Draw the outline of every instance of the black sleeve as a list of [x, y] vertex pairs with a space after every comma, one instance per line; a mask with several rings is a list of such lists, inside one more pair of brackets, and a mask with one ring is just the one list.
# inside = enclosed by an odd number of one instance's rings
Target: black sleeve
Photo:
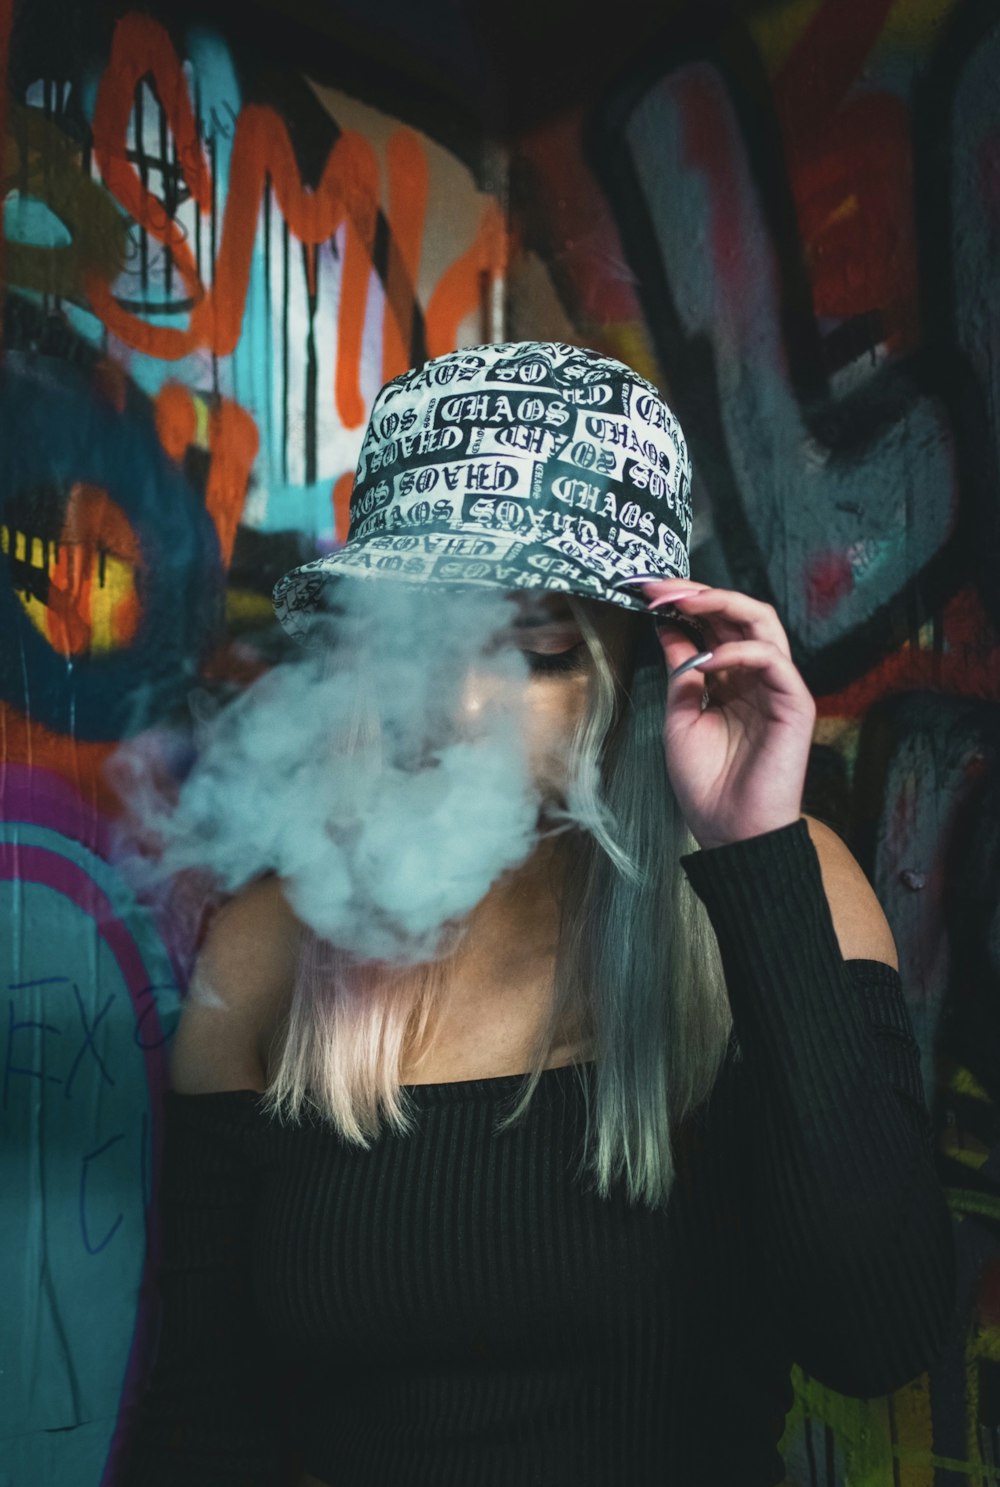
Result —
[[160, 1248], [157, 1276], [161, 1302], [160, 1331], [151, 1374], [140, 1402], [118, 1487], [296, 1487], [299, 1465], [288, 1442], [283, 1374], [255, 1316], [250, 1283], [250, 1246], [253, 1176], [239, 1124], [246, 1121], [254, 1095], [251, 1090], [187, 1096], [168, 1090], [164, 1097], [162, 1164], [159, 1188]]
[[846, 1395], [867, 1398], [888, 1393], [917, 1377], [943, 1352], [955, 1303], [956, 1263], [952, 1220], [936, 1170], [917, 1050], [898, 972], [881, 961], [843, 960], [808, 825], [802, 818], [784, 828], [680, 858], [689, 880], [706, 907], [718, 940], [740, 1049], [749, 1230], [762, 1267], [763, 1292], [794, 1362], [824, 1385]]

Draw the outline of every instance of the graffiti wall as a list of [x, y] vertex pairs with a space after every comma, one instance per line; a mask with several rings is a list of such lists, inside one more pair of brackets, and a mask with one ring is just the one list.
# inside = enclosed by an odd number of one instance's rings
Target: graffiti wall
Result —
[[533, 233], [558, 263], [573, 320], [660, 381], [691, 440], [697, 496], [693, 576], [774, 602], [820, 710], [805, 807], [841, 832], [868, 873], [894, 930], [961, 1255], [960, 1315], [945, 1358], [918, 1382], [880, 1401], [842, 1400], [796, 1370], [796, 1402], [782, 1441], [790, 1483], [931, 1484], [993, 1480], [1000, 1463], [1000, 1277], [998, 1180], [1000, 832], [997, 817], [1000, 574], [997, 493], [998, 181], [1000, 116], [988, 83], [1000, 48], [1000, 17], [992, 4], [885, 4], [795, 3], [721, 25], [677, 20], [600, 94], [519, 141], [533, 210], [546, 212]]
[[558, 27], [539, 38], [532, 66], [563, 81], [543, 90], [510, 71], [502, 127], [471, 124], [445, 85], [459, 71], [471, 95], [515, 55], [490, 49], [490, 30], [396, 36], [389, 87], [370, 58], [351, 69], [357, 6], [336, 5], [294, 52], [207, 11], [0, 2], [3, 308], [0, 377], [0, 983], [4, 994], [0, 1236], [9, 1282], [1, 1344], [0, 1486], [113, 1487], [156, 1327], [158, 1116], [168, 1054], [206, 906], [199, 894], [143, 897], [121, 869], [123, 804], [108, 762], [124, 744], [167, 779], [183, 766], [193, 723], [285, 654], [268, 599], [279, 574], [345, 539], [351, 478], [369, 405], [386, 378], [451, 347], [524, 336], [566, 339], [620, 356], [660, 385], [689, 435], [696, 479], [692, 575], [775, 603], [819, 709], [805, 808], [840, 831], [871, 878], [895, 933], [960, 1253], [960, 1310], [946, 1356], [920, 1380], [880, 1401], [841, 1399], [798, 1370], [783, 1448], [794, 1487], [936, 1487], [1000, 1474], [1000, 789], [998, 782], [1000, 273], [1000, 17], [990, 0], [797, 0], [697, 18], [697, 8], [667, 6], [604, 54], [596, 36], [560, 72]]
[[110, 1485], [148, 1357], [155, 1312], [159, 1095], [198, 925], [170, 905], [137, 903], [115, 865], [116, 793], [104, 765], [123, 740], [169, 763], [193, 699], [228, 695], [281, 653], [268, 594], [282, 570], [344, 539], [351, 478], [369, 405], [382, 381], [431, 354], [496, 336], [506, 251], [501, 189], [482, 189], [470, 167], [411, 123], [299, 75], [272, 76], [236, 57], [223, 31], [127, 13], [74, 51], [48, 49], [55, 11], [10, 29], [5, 112], [3, 368], [0, 374], [0, 789], [0, 972], [5, 998], [0, 1239], [21, 1273], [8, 1277], [0, 1350], [4, 1387], [0, 1482]]

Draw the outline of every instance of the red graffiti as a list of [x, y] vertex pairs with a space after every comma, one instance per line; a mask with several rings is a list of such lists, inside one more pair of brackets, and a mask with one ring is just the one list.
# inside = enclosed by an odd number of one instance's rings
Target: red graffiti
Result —
[[854, 574], [849, 560], [843, 550], [836, 550], [816, 552], [805, 560], [804, 581], [809, 616], [818, 618], [823, 617], [835, 611], [841, 601], [854, 588]]
[[876, 309], [883, 319], [883, 338], [892, 349], [906, 349], [919, 338], [916, 252], [913, 233], [912, 172], [909, 113], [902, 101], [887, 92], [867, 92], [853, 98], [847, 97], [882, 29], [893, 0], [872, 0], [868, 6], [846, 8], [827, 1], [808, 24], [773, 81], [773, 96], [781, 128], [815, 311], [821, 317], [845, 319]]
[[838, 692], [817, 696], [818, 717], [860, 717], [878, 700], [893, 693], [925, 690], [1000, 702], [1000, 673], [992, 623], [973, 587], [968, 586], [948, 600], [939, 614], [940, 633], [945, 637], [943, 651], [915, 646], [907, 641], [886, 656], [859, 679]]

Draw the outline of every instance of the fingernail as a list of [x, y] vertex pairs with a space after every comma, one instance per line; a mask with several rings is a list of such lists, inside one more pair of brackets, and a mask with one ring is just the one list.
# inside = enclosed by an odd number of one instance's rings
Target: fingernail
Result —
[[679, 609], [672, 609], [668, 605], [657, 610], [652, 616], [655, 631], [659, 633], [666, 628], [671, 626], [681, 631], [692, 639], [696, 645], [701, 645], [705, 637], [703, 626], [696, 620], [683, 614]]
[[712, 657], [714, 653], [711, 651], [705, 651], [697, 654], [681, 664], [671, 672], [668, 678], [668, 682], [672, 681], [679, 676], [688, 670], [697, 667]]
[[669, 606], [677, 600], [696, 594], [701, 591], [690, 589], [689, 590], [677, 591], [652, 601], [648, 605], [649, 610], [654, 610], [659, 607]]
[[638, 574], [625, 578], [619, 578], [610, 582], [611, 587], [648, 582], [661, 582], [668, 581], [670, 575], [656, 574]]

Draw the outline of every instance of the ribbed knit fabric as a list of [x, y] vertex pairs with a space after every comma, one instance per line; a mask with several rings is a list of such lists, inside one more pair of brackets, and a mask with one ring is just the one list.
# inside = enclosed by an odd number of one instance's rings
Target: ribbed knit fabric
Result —
[[880, 961], [842, 959], [808, 827], [802, 819], [779, 830], [681, 859], [718, 935], [742, 1060], [728, 1059], [711, 1098], [686, 1129], [680, 1173], [665, 1211], [628, 1205], [621, 1184], [605, 1202], [572, 1177], [584, 1133], [581, 1078], [593, 1079], [592, 1064], [545, 1071], [526, 1120], [498, 1137], [491, 1128], [521, 1086], [521, 1075], [408, 1087], [418, 1126], [409, 1138], [385, 1132], [366, 1153], [314, 1119], [289, 1127], [267, 1119], [253, 1090], [164, 1096], [162, 1334], [121, 1487], [295, 1487], [302, 1470], [338, 1487], [769, 1487], [784, 1477], [777, 1446], [791, 1402], [791, 1361], [841, 1393], [877, 1397], [918, 1376], [942, 1350], [956, 1293], [952, 1221], [936, 1174], [918, 1055], [898, 973]]

